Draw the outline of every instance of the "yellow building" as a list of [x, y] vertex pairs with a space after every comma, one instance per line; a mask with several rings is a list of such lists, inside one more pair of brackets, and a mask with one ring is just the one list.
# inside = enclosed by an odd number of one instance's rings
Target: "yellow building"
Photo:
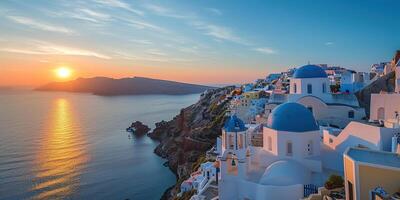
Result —
[[[386, 199], [392, 195], [399, 194], [400, 190], [400, 155], [395, 153], [371, 150], [363, 148], [349, 148], [344, 154], [344, 170], [346, 194], [346, 200], [371, 200]], [[382, 188], [385, 192], [382, 195]]]
[[251, 92], [246, 92], [242, 94], [244, 98], [252, 100], [253, 99], [258, 99], [259, 97], [259, 91], [249, 91]]

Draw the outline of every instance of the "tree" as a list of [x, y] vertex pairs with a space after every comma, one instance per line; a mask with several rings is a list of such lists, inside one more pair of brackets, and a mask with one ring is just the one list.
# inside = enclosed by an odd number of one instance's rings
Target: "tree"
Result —
[[332, 189], [339, 188], [344, 186], [344, 181], [342, 177], [337, 175], [331, 175], [325, 183], [325, 188], [328, 189]]

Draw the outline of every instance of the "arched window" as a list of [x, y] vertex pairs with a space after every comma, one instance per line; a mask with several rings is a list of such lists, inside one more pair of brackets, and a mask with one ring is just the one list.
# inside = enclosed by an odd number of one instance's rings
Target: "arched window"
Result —
[[242, 149], [244, 144], [243, 141], [244, 143], [243, 136], [244, 135], [240, 134], [239, 137], [238, 145], [239, 149]]
[[234, 149], [234, 136], [231, 134], [229, 134], [228, 139], [229, 137], [228, 141], [229, 149]]
[[268, 150], [271, 151], [272, 151], [272, 140], [271, 136], [268, 136]]
[[297, 93], [297, 84], [295, 82], [293, 85], [293, 93]]
[[378, 120], [384, 120], [385, 118], [385, 111], [383, 107], [380, 107], [377, 111], [377, 116]]
[[286, 155], [288, 156], [292, 156], [293, 152], [293, 145], [291, 141], [288, 141], [286, 147]]
[[222, 146], [227, 149], [226, 142], [226, 135], [225, 131], [222, 135]]
[[312, 94], [312, 85], [311, 84], [307, 84], [307, 92], [308, 94]]
[[352, 111], [352, 110], [348, 112], [348, 118], [353, 119], [355, 114], [354, 111]]
[[326, 93], [326, 83], [323, 83], [322, 86], [322, 93]]
[[308, 155], [312, 155], [313, 153], [313, 142], [314, 141], [310, 140], [307, 145], [307, 149]]

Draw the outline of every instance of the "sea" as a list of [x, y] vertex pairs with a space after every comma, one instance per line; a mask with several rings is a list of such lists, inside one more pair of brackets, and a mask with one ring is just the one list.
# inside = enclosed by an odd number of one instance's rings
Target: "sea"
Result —
[[142, 122], [151, 128], [155, 127], [154, 123], [163, 120], [170, 120], [183, 108], [195, 103], [199, 98], [199, 94], [185, 95], [143, 95], [106, 97], [80, 93], [52, 92], [43, 92], [28, 90], [8, 90], [0, 90], [0, 199], [8, 200], [21, 199], [75, 199], [146, 200], [159, 199], [167, 188], [174, 184], [176, 180], [175, 176], [168, 168], [163, 166], [164, 161], [152, 152], [158, 143], [145, 136], [139, 138], [124, 131], [132, 122], [137, 120]]

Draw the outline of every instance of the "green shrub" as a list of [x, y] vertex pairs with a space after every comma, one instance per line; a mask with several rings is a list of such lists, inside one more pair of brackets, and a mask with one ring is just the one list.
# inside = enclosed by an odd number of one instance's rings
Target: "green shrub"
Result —
[[332, 189], [339, 188], [344, 186], [344, 181], [342, 177], [337, 175], [331, 175], [327, 181], [325, 183], [325, 188], [328, 189]]

